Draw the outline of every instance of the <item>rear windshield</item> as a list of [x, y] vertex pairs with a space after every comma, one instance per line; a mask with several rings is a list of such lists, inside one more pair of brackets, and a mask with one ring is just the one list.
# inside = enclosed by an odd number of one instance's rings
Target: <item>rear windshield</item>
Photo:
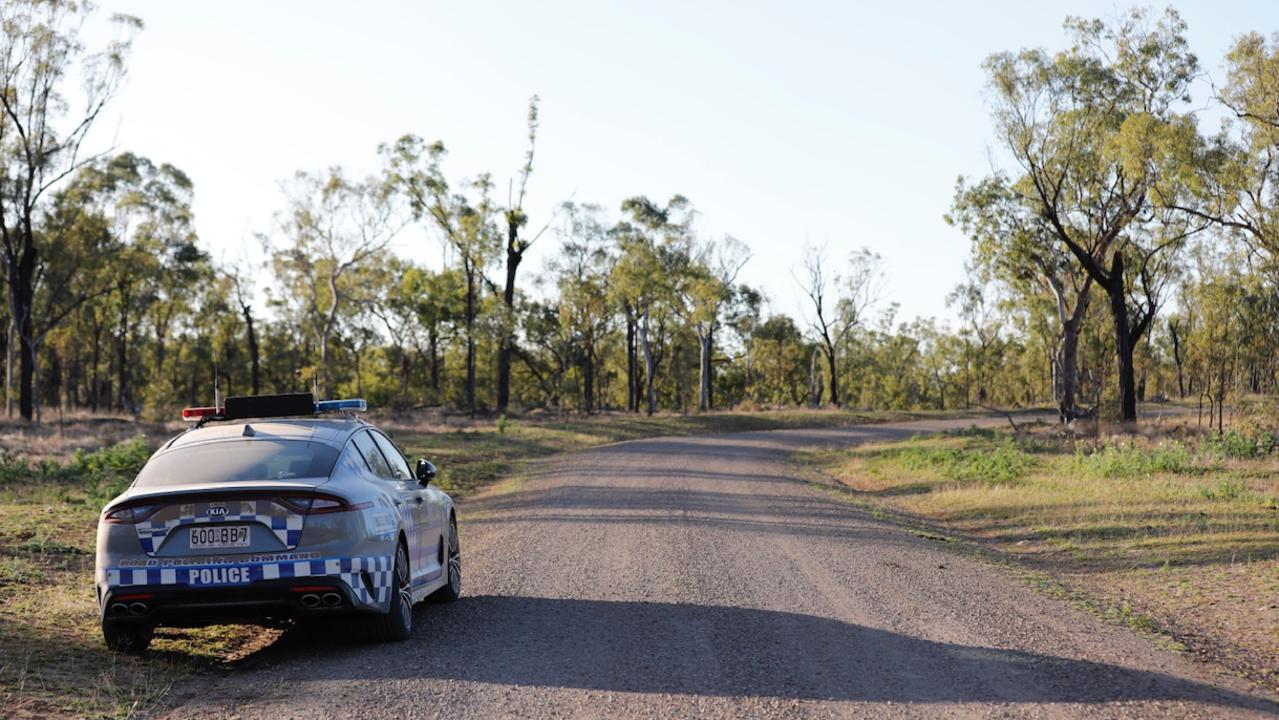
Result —
[[140, 472], [136, 481], [137, 486], [150, 487], [197, 483], [208, 483], [326, 477], [330, 474], [340, 451], [327, 444], [312, 441], [261, 439], [257, 440], [231, 440], [177, 448], [153, 457]]

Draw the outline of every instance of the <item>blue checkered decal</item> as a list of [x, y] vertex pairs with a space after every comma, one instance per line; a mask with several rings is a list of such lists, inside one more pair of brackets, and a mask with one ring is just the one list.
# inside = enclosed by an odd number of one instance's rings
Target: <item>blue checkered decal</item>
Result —
[[[338, 578], [348, 586], [357, 600], [365, 604], [382, 606], [389, 600], [393, 581], [393, 556], [368, 557], [316, 559], [280, 562], [181, 566], [156, 568], [109, 568], [105, 570], [107, 585], [112, 588], [149, 585], [185, 585], [191, 587], [233, 587], [264, 580], [311, 577], [323, 577]], [[371, 592], [360, 577], [361, 573], [368, 573], [372, 587]]]
[[[246, 500], [226, 502], [179, 504], [176, 516], [172, 516], [172, 508], [159, 511], [154, 519], [136, 524], [136, 531], [142, 547], [149, 555], [154, 554], [172, 530], [179, 527], [214, 522], [255, 522], [268, 527], [287, 549], [293, 549], [299, 544], [305, 517], [287, 511], [269, 500]], [[239, 513], [210, 516], [207, 510], [214, 505], [225, 507], [229, 505], [238, 506]]]

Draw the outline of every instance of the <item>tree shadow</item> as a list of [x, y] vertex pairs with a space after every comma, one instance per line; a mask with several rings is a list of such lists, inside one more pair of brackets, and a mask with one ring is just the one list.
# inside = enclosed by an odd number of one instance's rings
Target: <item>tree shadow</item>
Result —
[[540, 598], [517, 596], [477, 596], [446, 606], [419, 607], [413, 636], [407, 643], [377, 646], [376, 663], [368, 663], [367, 648], [333, 645], [332, 632], [324, 628], [292, 630], [271, 652], [310, 657], [302, 671], [309, 681], [368, 679], [435, 679], [507, 685], [708, 696], [917, 703], [987, 702], [1089, 704], [1142, 701], [1196, 702], [1220, 708], [1240, 708], [1275, 714], [1279, 706], [1269, 700], [1164, 673], [1099, 662], [1014, 650], [939, 642], [810, 615], [748, 608], [687, 604]]

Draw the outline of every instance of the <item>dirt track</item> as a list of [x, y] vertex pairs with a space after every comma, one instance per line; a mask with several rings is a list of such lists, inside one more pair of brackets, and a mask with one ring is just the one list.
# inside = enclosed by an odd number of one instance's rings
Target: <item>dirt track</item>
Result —
[[414, 636], [407, 643], [380, 646], [333, 644], [320, 637], [287, 637], [258, 665], [175, 691], [172, 717], [310, 718], [315, 717], [846, 717], [853, 716], [1204, 717], [1277, 715], [1279, 706], [1248, 692], [1246, 686], [1027, 588], [998, 569], [956, 554], [941, 544], [884, 523], [800, 481], [785, 455], [797, 446], [905, 437], [948, 425], [936, 422], [641, 441], [610, 446], [555, 459], [511, 493], [480, 498], [460, 506], [465, 576], [464, 599], [450, 606], [424, 605], [417, 610]]

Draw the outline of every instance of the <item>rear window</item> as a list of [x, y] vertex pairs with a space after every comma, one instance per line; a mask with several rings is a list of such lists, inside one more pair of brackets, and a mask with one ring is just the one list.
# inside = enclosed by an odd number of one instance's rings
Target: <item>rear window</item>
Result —
[[140, 472], [136, 482], [137, 486], [150, 487], [197, 483], [208, 483], [326, 477], [330, 474], [340, 451], [327, 444], [312, 441], [263, 439], [259, 440], [230, 440], [178, 448], [153, 457]]

